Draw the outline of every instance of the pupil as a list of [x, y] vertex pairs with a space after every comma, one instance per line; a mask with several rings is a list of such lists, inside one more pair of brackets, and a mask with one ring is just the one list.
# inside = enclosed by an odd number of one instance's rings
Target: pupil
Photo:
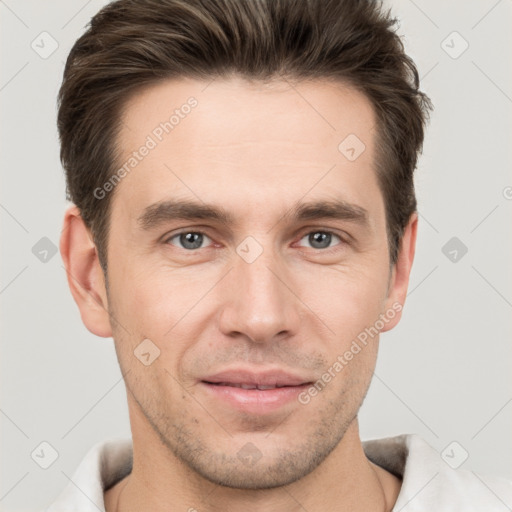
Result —
[[310, 242], [313, 247], [318, 248], [325, 248], [329, 246], [331, 239], [331, 235], [327, 233], [322, 232], [318, 232], [311, 235], [310, 236]]
[[202, 243], [202, 235], [198, 233], [188, 233], [180, 235], [181, 240], [180, 241], [185, 248], [190, 249], [195, 249], [200, 247]]

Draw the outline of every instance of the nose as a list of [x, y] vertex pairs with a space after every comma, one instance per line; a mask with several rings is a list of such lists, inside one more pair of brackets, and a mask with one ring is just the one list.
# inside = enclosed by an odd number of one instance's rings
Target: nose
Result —
[[300, 319], [300, 302], [294, 294], [293, 284], [284, 264], [278, 261], [274, 254], [266, 250], [255, 261], [249, 262], [238, 256], [234, 257], [234, 267], [223, 282], [222, 297], [222, 308], [219, 321], [221, 331], [226, 335], [232, 337], [244, 337], [255, 343], [268, 343], [278, 338], [284, 338], [292, 336], [297, 333]]

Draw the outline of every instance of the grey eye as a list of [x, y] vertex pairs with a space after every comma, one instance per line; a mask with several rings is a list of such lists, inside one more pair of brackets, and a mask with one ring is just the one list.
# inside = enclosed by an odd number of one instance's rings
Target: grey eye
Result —
[[330, 247], [333, 240], [333, 237], [341, 241], [341, 238], [336, 234], [325, 231], [314, 231], [304, 236], [302, 240], [306, 239], [312, 248], [317, 249], [324, 249]]
[[[177, 245], [182, 248], [188, 250], [193, 250], [201, 248], [205, 240], [209, 240], [209, 237], [199, 232], [184, 232], [175, 235], [169, 238], [169, 242], [173, 245]], [[173, 243], [172, 240], [178, 240], [179, 244]]]

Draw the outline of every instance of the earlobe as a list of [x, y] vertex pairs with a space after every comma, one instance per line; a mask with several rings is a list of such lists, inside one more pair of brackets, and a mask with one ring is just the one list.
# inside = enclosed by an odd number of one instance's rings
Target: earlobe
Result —
[[418, 216], [415, 211], [410, 218], [403, 235], [397, 261], [393, 268], [389, 287], [388, 296], [385, 302], [385, 312], [393, 310], [393, 317], [380, 332], [388, 331], [397, 325], [401, 317], [401, 312], [406, 299], [410, 275], [415, 253], [418, 220]]
[[73, 205], [66, 210], [60, 242], [60, 250], [63, 260], [71, 293], [78, 306], [83, 323], [91, 333], [103, 337], [111, 337], [112, 335], [104, 277], [97, 254], [96, 248], [89, 230], [83, 220], [77, 207]]

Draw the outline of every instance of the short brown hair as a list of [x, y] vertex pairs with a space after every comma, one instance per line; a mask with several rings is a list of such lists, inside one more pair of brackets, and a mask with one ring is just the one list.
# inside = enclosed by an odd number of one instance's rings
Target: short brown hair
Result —
[[371, 0], [117, 0], [107, 5], [93, 17], [85, 33], [77, 40], [68, 57], [59, 96], [58, 126], [61, 144], [61, 159], [67, 177], [67, 197], [77, 205], [84, 221], [92, 232], [102, 267], [106, 273], [110, 194], [101, 200], [96, 197], [93, 191], [109, 180], [116, 170], [116, 141], [123, 107], [131, 96], [145, 86], [170, 78], [183, 77], [209, 80], [235, 73], [250, 80], [289, 79], [333, 79], [349, 84], [366, 95], [375, 109], [378, 125], [376, 171], [386, 207], [386, 220], [391, 264], [396, 263], [404, 228], [417, 207], [413, 179], [418, 154], [422, 149], [425, 125], [431, 105], [429, 98], [419, 90], [418, 72], [413, 62], [404, 52], [403, 44], [394, 29], [396, 21], [379, 3]]

